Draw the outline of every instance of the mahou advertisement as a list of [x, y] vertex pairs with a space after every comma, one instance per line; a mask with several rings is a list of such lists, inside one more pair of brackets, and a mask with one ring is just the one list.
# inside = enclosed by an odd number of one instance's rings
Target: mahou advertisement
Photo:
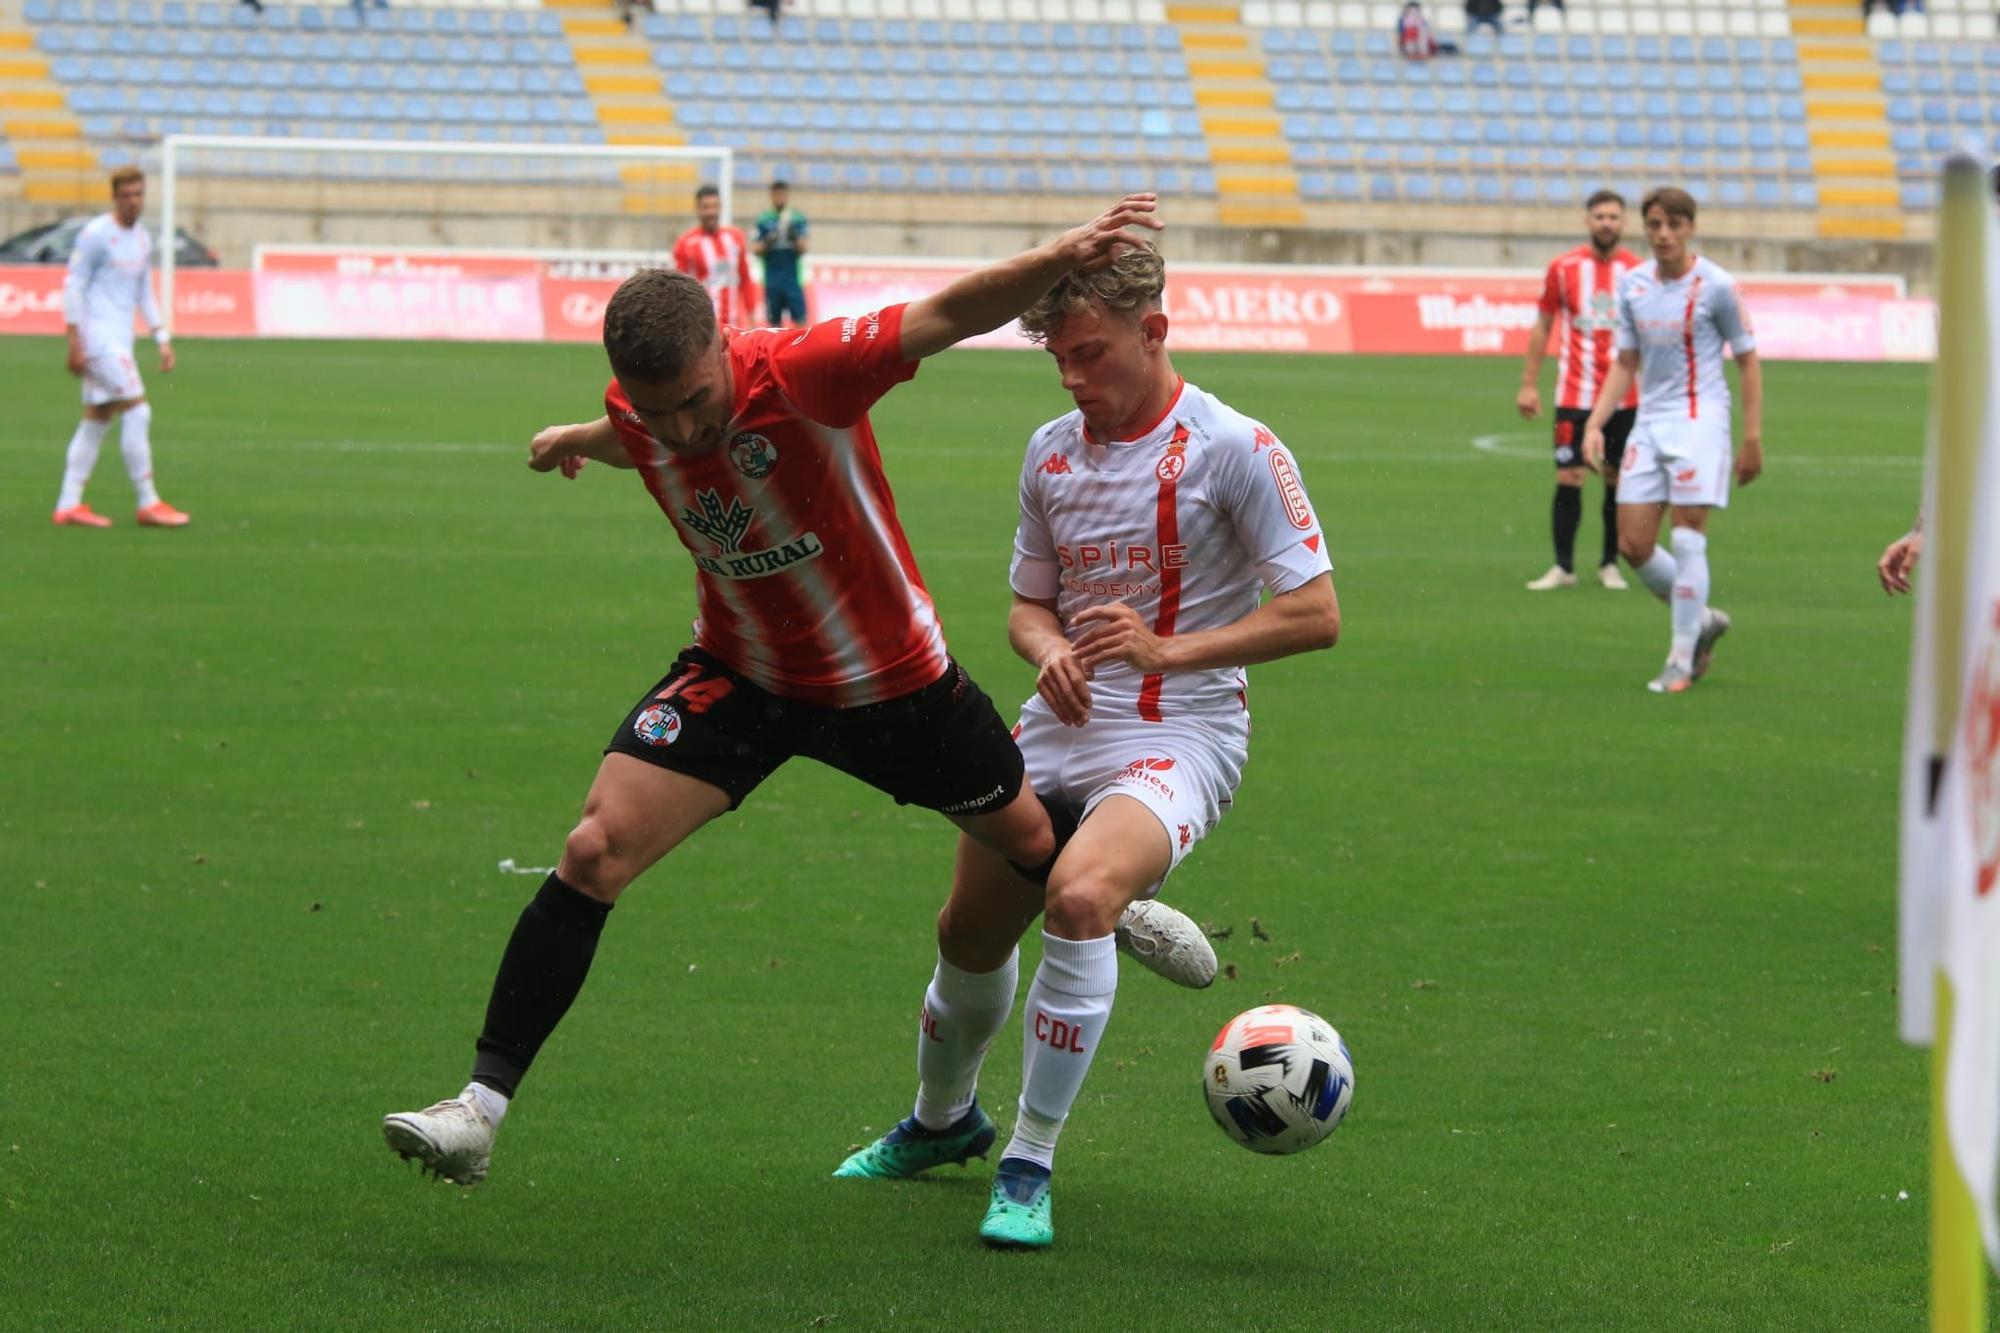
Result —
[[[329, 338], [415, 338], [490, 341], [596, 341], [605, 303], [638, 260], [552, 258], [519, 254], [320, 247], [265, 247], [250, 270], [182, 269], [176, 277], [174, 330], [181, 335]], [[1520, 355], [1537, 318], [1540, 272], [1175, 264], [1165, 298], [1175, 347], [1185, 350], [1336, 354]], [[1748, 275], [1741, 278], [1744, 301], [1763, 356], [1773, 359], [1849, 361], [1929, 360], [1935, 351], [1935, 306], [1906, 299], [1900, 278]], [[932, 293], [973, 267], [966, 261], [815, 258], [807, 279], [812, 319], [853, 316]], [[0, 333], [49, 334], [62, 330], [62, 268], [51, 266], [0, 266]], [[1011, 325], [967, 344], [989, 348], [1025, 345]]]

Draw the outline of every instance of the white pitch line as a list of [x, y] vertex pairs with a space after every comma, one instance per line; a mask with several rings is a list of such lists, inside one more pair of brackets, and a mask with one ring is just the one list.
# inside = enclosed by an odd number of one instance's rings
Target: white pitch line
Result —
[[[1801, 455], [1778, 452], [1767, 456], [1767, 467], [1775, 465], [1787, 470], [1793, 467], [1803, 467], [1821, 471], [1836, 471], [1858, 469], [1915, 470], [1922, 467], [1921, 456], [1887, 456], [1873, 455], [1827, 456]], [[1507, 432], [1474, 436], [1470, 442], [1473, 449], [1491, 456], [1549, 462], [1549, 447], [1529, 448], [1509, 443], [1518, 440], [1543, 440], [1543, 432]]]

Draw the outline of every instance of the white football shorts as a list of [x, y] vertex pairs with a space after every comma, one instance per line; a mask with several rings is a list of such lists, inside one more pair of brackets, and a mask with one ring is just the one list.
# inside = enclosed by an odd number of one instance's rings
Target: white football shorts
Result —
[[87, 357], [82, 382], [82, 402], [87, 406], [141, 399], [145, 396], [145, 390], [131, 350], [90, 353]]
[[1628, 439], [1616, 490], [1619, 504], [1666, 503], [1683, 506], [1704, 506], [1727, 509], [1734, 461], [1729, 416], [1724, 412], [1716, 416], [1648, 421], [1641, 417]]
[[[1081, 728], [1065, 727], [1037, 695], [1023, 706], [1016, 738], [1035, 792], [1079, 809], [1085, 818], [1104, 799], [1115, 794], [1134, 798], [1154, 814], [1166, 832], [1173, 852], [1169, 873], [1218, 822], [1231, 805], [1247, 759], [1249, 714], [1167, 718], [1160, 722], [1098, 716]], [[1161, 887], [1155, 883], [1141, 896], [1150, 897]]]

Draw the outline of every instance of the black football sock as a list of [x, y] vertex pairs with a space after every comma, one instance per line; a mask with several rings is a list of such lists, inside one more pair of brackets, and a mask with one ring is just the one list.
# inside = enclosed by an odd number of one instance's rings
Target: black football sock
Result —
[[539, 1050], [583, 987], [610, 905], [586, 896], [552, 872], [520, 916], [503, 955], [476, 1050], [472, 1079], [511, 1098]]
[[1607, 479], [1602, 503], [1603, 541], [1601, 565], [1614, 565], [1618, 558], [1619, 550], [1617, 526], [1616, 480]]
[[1575, 539], [1580, 526], [1582, 509], [1582, 488], [1559, 483], [1556, 487], [1552, 509], [1552, 525], [1556, 563], [1564, 572], [1574, 572]]

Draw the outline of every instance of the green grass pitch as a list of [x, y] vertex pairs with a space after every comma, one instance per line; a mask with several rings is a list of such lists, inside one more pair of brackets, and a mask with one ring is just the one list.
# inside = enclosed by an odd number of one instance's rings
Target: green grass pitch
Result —
[[[1665, 613], [1641, 592], [1523, 593], [1548, 561], [1545, 437], [1512, 416], [1513, 362], [1193, 357], [1180, 367], [1293, 445], [1329, 532], [1346, 624], [1337, 650], [1252, 671], [1258, 734], [1235, 812], [1170, 885], [1169, 898], [1218, 927], [1236, 979], [1184, 993], [1128, 967], [1113, 1023], [1062, 1147], [1053, 1253], [987, 1254], [975, 1242], [990, 1167], [887, 1187], [829, 1180], [842, 1155], [908, 1111], [915, 1019], [952, 847], [943, 822], [801, 762], [636, 885], [611, 919], [588, 988], [516, 1101], [487, 1184], [472, 1193], [426, 1184], [382, 1147], [377, 1120], [458, 1088], [505, 934], [536, 881], [495, 867], [552, 863], [613, 725], [687, 638], [690, 566], [636, 480], [598, 468], [569, 484], [522, 465], [533, 429], [595, 414], [604, 373], [592, 347], [188, 343], [175, 376], [152, 375], [158, 476], [191, 530], [136, 530], [114, 440], [89, 494], [113, 531], [54, 530], [47, 522], [77, 401], [53, 340], [0, 340], [0, 1024], [0, 1326], [37, 1327], [1389, 1328], [1910, 1328], [1924, 1304], [1926, 1064], [1894, 1039], [1894, 799], [1909, 612], [1874, 588], [1870, 565], [1917, 498], [1926, 376], [1919, 367], [1769, 366], [1768, 471], [1714, 527], [1715, 599], [1737, 617], [1710, 681], [1679, 700], [1643, 691], [1666, 649]], [[1007, 711], [1032, 687], [1002, 635], [1015, 474], [1025, 432], [1068, 406], [1040, 354], [957, 352], [892, 394], [875, 416], [903, 516], [957, 652]], [[1207, 1039], [1235, 1011], [1272, 999], [1311, 1006], [1342, 1028], [1358, 1068], [1353, 1114], [1329, 1144], [1293, 1160], [1252, 1157], [1210, 1125], [1197, 1086]], [[1018, 1089], [1019, 1015], [996, 1044], [982, 1096], [1005, 1125]]]

